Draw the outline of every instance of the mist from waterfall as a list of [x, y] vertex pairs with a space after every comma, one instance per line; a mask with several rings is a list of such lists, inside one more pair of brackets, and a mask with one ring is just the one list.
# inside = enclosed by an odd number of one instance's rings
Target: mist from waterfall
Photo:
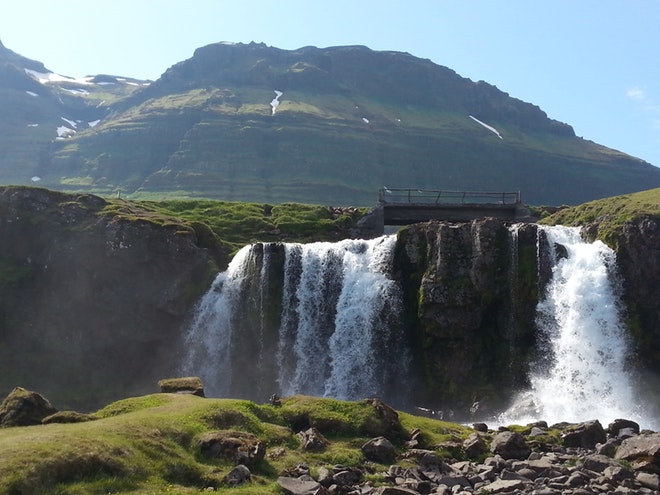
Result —
[[[262, 399], [270, 393], [285, 395], [302, 394], [353, 400], [373, 396], [402, 398], [405, 394], [404, 384], [408, 369], [409, 353], [399, 319], [402, 313], [401, 292], [396, 282], [389, 277], [396, 236], [384, 236], [373, 240], [346, 240], [335, 243], [323, 242], [307, 244], [260, 244], [244, 247], [234, 258], [226, 271], [218, 275], [212, 287], [200, 302], [186, 339], [187, 354], [183, 372], [200, 376], [209, 395]], [[284, 260], [278, 267], [272, 260], [276, 252], [283, 252]]]
[[590, 243], [583, 241], [578, 228], [557, 227], [543, 227], [549, 244], [539, 249], [551, 249], [550, 258], [556, 260], [552, 270], [552, 277], [537, 307], [537, 322], [542, 343], [541, 356], [531, 372], [531, 390], [520, 394], [513, 406], [499, 418], [499, 422], [505, 424], [517, 423], [524, 424], [543, 419], [550, 424], [562, 421], [575, 422], [597, 419], [606, 425], [616, 418], [627, 418], [648, 425], [636, 389], [630, 363], [629, 348], [620, 305], [620, 288], [614, 252], [601, 241]]

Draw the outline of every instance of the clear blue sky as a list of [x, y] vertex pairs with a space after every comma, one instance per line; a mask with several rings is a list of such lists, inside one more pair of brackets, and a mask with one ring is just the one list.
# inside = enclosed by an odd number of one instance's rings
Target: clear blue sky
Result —
[[258, 0], [69, 0], [62, 2], [43, 0], [0, 0], [0, 39], [6, 47], [22, 55], [43, 62], [51, 71], [70, 76], [104, 73], [156, 80], [169, 66], [191, 57], [195, 48], [219, 41], [258, 42], [288, 50], [310, 45], [321, 47], [358, 44], [377, 50], [403, 51], [448, 67], [469, 79], [487, 81], [510, 95], [541, 107], [550, 117], [572, 125], [579, 136], [660, 165], [660, 0], [282, 0], [278, 1]]

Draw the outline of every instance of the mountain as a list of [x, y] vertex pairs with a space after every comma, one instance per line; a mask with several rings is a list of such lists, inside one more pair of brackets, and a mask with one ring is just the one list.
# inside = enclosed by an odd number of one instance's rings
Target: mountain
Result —
[[[2, 47], [0, 53], [4, 76], [1, 81], [0, 104], [10, 107], [0, 138], [0, 183], [29, 184], [34, 176], [45, 187], [107, 194], [122, 193], [142, 198], [197, 197], [275, 203], [290, 201], [334, 205], [374, 205], [378, 189], [384, 186], [453, 190], [520, 190], [527, 204], [571, 204], [660, 186], [660, 169], [634, 157], [575, 136], [571, 126], [548, 118], [539, 107], [513, 98], [492, 85], [463, 78], [450, 69], [405, 53], [371, 50], [363, 46], [305, 47], [290, 51], [259, 44], [216, 43], [197, 49], [192, 57], [173, 66], [151, 84], [111, 76], [60, 81], [51, 74], [43, 78], [25, 59]], [[56, 126], [69, 128], [55, 135]]]
[[[26, 184], [39, 181], [38, 172], [39, 166], [48, 163], [51, 151], [57, 148], [58, 142], [90, 128], [109, 115], [109, 107], [112, 102], [128, 95], [148, 82], [127, 78], [104, 75], [75, 78], [59, 75], [46, 68], [43, 63], [31, 60], [8, 49], [0, 41], [0, 106], [2, 113], [0, 120], [0, 184]], [[57, 185], [61, 188], [66, 188], [67, 178], [59, 178]]]

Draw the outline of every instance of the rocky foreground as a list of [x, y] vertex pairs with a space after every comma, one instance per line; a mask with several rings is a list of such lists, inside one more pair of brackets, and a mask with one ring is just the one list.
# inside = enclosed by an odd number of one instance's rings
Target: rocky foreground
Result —
[[306, 466], [299, 466], [287, 476], [280, 477], [278, 482], [286, 492], [297, 495], [346, 494], [374, 495], [479, 494], [527, 493], [537, 495], [642, 494], [660, 494], [660, 434], [648, 431], [640, 432], [637, 423], [625, 420], [616, 420], [605, 430], [597, 420], [575, 425], [555, 425], [551, 428], [561, 430], [561, 445], [550, 446], [537, 439], [545, 437], [549, 429], [543, 421], [523, 429], [520, 433], [503, 428], [496, 433], [488, 430], [485, 424], [476, 424], [474, 433], [464, 442], [444, 446], [460, 450], [472, 460], [457, 461], [439, 458], [434, 448], [419, 448], [419, 439], [423, 432], [414, 432], [407, 448], [400, 452], [384, 437], [373, 439], [361, 448], [367, 460], [382, 463], [388, 461], [392, 462], [384, 477], [388, 485], [376, 487], [362, 479], [369, 468], [347, 468], [342, 466], [321, 470], [317, 479], [312, 479]]
[[[358, 404], [370, 415], [354, 438], [364, 438], [366, 433], [372, 433], [371, 439], [355, 445], [358, 461], [350, 465], [332, 465], [318, 456], [333, 449], [333, 443], [346, 441], [346, 436], [337, 432], [345, 427], [334, 415], [324, 418], [311, 411], [301, 414], [295, 400], [273, 397], [267, 407], [271, 411], [280, 411], [294, 441], [275, 443], [245, 430], [246, 425], [227, 429], [211, 428], [185, 444], [192, 455], [218, 467], [213, 470], [214, 475], [195, 482], [196, 488], [208, 491], [229, 491], [238, 486], [252, 484], [258, 493], [284, 493], [296, 495], [414, 495], [441, 494], [445, 495], [503, 493], [545, 495], [660, 494], [660, 433], [643, 430], [634, 421], [619, 419], [604, 428], [597, 420], [576, 424], [548, 425], [543, 421], [527, 426], [513, 426], [492, 431], [486, 424], [477, 423], [468, 428], [459, 426], [448, 440], [432, 442], [432, 422], [421, 422], [419, 428], [406, 429], [399, 413], [377, 399], [368, 399]], [[0, 404], [0, 428], [53, 423], [101, 421], [103, 415], [84, 415], [58, 411], [39, 394], [18, 387]], [[200, 381], [194, 379], [183, 382], [161, 381], [162, 400], [184, 394], [204, 396]], [[268, 475], [277, 491], [263, 491], [263, 468], [265, 464], [278, 469]], [[194, 404], [207, 404], [219, 412], [212, 399], [197, 398]], [[310, 407], [321, 409], [323, 398]], [[333, 410], [346, 403], [335, 400]], [[309, 459], [310, 463], [300, 463], [301, 459]]]

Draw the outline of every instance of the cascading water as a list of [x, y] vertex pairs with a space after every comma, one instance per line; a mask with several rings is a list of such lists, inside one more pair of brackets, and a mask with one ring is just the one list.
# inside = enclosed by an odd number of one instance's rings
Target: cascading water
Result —
[[[347, 240], [336, 243], [289, 244], [258, 244], [243, 248], [234, 258], [226, 271], [218, 275], [212, 287], [199, 303], [194, 321], [187, 336], [187, 353], [183, 373], [200, 375], [210, 395], [261, 398], [275, 392], [283, 395], [302, 394], [352, 399], [374, 396], [403, 398], [409, 357], [403, 331], [398, 321], [401, 310], [400, 288], [389, 276], [396, 236], [385, 236], [374, 240]], [[279, 249], [284, 260], [278, 266], [273, 262]]]
[[627, 366], [628, 348], [618, 300], [619, 286], [616, 274], [616, 262], [614, 252], [601, 242], [587, 243], [581, 239], [578, 228], [559, 227], [544, 227], [552, 257], [556, 261], [544, 298], [537, 307], [537, 325], [548, 347], [531, 376], [531, 390], [521, 395], [513, 407], [499, 418], [502, 423], [523, 423], [543, 419], [551, 423], [562, 421], [575, 422], [596, 419], [606, 423], [617, 418], [643, 420], [641, 408], [635, 396], [633, 380]]

